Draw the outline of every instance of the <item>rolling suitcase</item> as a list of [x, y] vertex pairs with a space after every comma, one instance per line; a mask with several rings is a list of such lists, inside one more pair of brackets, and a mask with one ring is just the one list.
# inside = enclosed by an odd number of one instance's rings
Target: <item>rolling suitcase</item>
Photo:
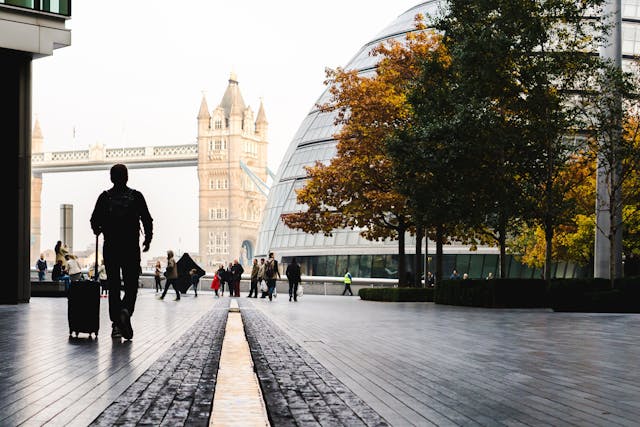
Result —
[[68, 291], [68, 311], [69, 337], [75, 332], [76, 338], [79, 333], [89, 333], [90, 338], [92, 333], [97, 337], [99, 327], [100, 305], [100, 285], [98, 275], [98, 236], [96, 236], [96, 253], [95, 268], [93, 280], [86, 280], [71, 282]]

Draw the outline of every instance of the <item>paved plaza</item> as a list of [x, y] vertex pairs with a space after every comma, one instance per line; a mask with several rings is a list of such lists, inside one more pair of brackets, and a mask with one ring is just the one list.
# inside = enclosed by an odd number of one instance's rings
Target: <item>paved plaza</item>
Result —
[[[282, 293], [274, 300], [239, 298], [247, 339], [273, 425], [389, 425], [393, 426], [462, 425], [512, 425], [639, 426], [640, 417], [640, 315], [554, 313], [549, 310], [496, 310], [443, 306], [430, 303], [383, 303], [362, 301], [357, 297], [306, 295], [294, 304]], [[65, 298], [32, 298], [29, 304], [0, 307], [0, 349], [4, 362], [0, 367], [0, 426], [35, 425], [61, 426], [114, 425], [207, 425], [215, 389], [216, 375], [230, 298], [215, 299], [211, 293], [188, 294], [179, 301], [157, 301], [153, 291], [141, 290], [133, 321], [135, 333], [132, 342], [111, 341], [106, 298], [101, 303], [101, 327], [98, 339], [68, 339]]]

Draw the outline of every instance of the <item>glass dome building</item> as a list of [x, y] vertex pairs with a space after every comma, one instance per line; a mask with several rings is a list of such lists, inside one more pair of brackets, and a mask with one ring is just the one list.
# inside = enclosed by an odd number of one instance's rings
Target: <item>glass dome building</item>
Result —
[[[323, 276], [342, 276], [347, 267], [354, 276], [392, 278], [397, 276], [398, 241], [371, 242], [361, 237], [357, 229], [338, 229], [330, 236], [311, 234], [288, 228], [281, 220], [282, 214], [301, 210], [305, 207], [296, 203], [296, 190], [305, 185], [306, 175], [304, 167], [313, 165], [317, 161], [328, 163], [335, 156], [337, 142], [333, 136], [339, 129], [334, 123], [336, 112], [321, 112], [314, 106], [329, 101], [330, 92], [326, 88], [303, 121], [290, 144], [277, 173], [267, 201], [258, 237], [257, 254], [264, 256], [273, 251], [285, 266], [294, 256], [302, 266], [303, 274]], [[373, 39], [364, 45], [344, 68], [358, 70], [361, 75], [366, 75], [374, 72], [379, 58], [370, 56], [371, 50], [382, 42], [393, 39], [404, 40], [406, 34], [414, 29], [414, 18], [419, 12], [427, 17], [439, 13], [443, 1], [434, 0], [421, 3], [401, 14]], [[443, 262], [445, 275], [455, 268], [462, 274], [466, 272], [473, 278], [486, 277], [490, 271], [495, 275], [498, 267], [498, 252], [496, 248], [482, 247], [470, 253], [468, 245], [445, 245]], [[623, 16], [633, 20], [625, 20], [622, 29], [624, 54], [631, 55], [640, 51], [640, 25], [632, 22], [640, 17], [640, 2], [636, 0], [623, 0]], [[510, 256], [507, 260], [507, 275], [511, 277], [540, 277], [540, 271], [526, 267]], [[554, 272], [555, 277], [571, 277], [584, 274], [578, 267], [564, 263], [557, 263]], [[412, 269], [415, 250], [415, 239], [406, 235], [407, 268]], [[432, 253], [436, 246], [429, 242], [429, 249]]]

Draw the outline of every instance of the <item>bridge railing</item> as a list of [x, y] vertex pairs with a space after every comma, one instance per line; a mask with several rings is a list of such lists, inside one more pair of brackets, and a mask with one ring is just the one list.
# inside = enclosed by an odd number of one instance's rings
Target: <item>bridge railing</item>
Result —
[[[342, 293], [343, 289], [343, 277], [325, 276], [313, 276], [303, 275], [301, 278], [301, 283], [304, 287], [304, 292], [310, 294], [338, 295]], [[365, 287], [398, 287], [398, 279], [353, 277], [351, 288], [355, 295], [359, 289]], [[142, 288], [149, 288], [153, 289], [155, 287], [154, 274], [153, 270], [143, 270], [140, 279], [140, 284]], [[198, 286], [198, 290], [209, 290], [211, 282], [214, 274], [208, 273], [201, 277]], [[288, 279], [284, 276], [276, 280], [278, 293], [288, 294]], [[243, 274], [241, 282], [241, 292], [248, 292], [250, 288], [250, 274]], [[37, 272], [35, 268], [31, 268], [31, 277], [33, 281], [37, 281]], [[82, 270], [86, 278], [89, 272], [87, 268]], [[52, 274], [49, 269], [48, 275]], [[163, 277], [163, 288], [165, 279]]]

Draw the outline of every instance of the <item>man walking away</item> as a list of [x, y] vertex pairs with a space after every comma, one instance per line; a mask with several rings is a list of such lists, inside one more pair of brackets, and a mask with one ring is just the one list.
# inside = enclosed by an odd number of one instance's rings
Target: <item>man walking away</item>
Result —
[[273, 296], [276, 286], [276, 282], [277, 278], [280, 278], [280, 275], [277, 261], [275, 260], [274, 253], [270, 251], [268, 259], [265, 264], [265, 275], [267, 283], [269, 300], [272, 301]]
[[301, 273], [300, 266], [297, 264], [295, 256], [287, 267], [286, 273], [289, 283], [289, 300], [291, 303], [292, 299], [297, 302], [297, 296], [298, 286], [301, 280]]
[[352, 277], [349, 271], [347, 271], [344, 277], [344, 290], [342, 294], [343, 295], [345, 295], [348, 291], [350, 296], [353, 296], [353, 293], [351, 289]]
[[248, 298], [252, 297], [257, 298], [258, 288], [258, 277], [259, 269], [258, 260], [254, 258], [253, 262], [250, 280], [250, 286], [251, 284], [250, 291], [248, 297]]
[[[124, 164], [115, 164], [110, 171], [110, 177], [114, 187], [101, 193], [98, 198], [90, 221], [93, 232], [98, 236], [101, 232], [104, 236], [103, 253], [109, 291], [109, 313], [112, 324], [112, 337], [130, 339], [134, 336], [131, 321], [137, 296], [141, 257], [140, 252], [140, 222], [144, 231], [143, 252], [148, 252], [153, 234], [153, 220], [149, 212], [144, 196], [138, 191], [127, 187], [128, 171]], [[124, 297], [121, 298], [121, 279], [124, 283]]]

